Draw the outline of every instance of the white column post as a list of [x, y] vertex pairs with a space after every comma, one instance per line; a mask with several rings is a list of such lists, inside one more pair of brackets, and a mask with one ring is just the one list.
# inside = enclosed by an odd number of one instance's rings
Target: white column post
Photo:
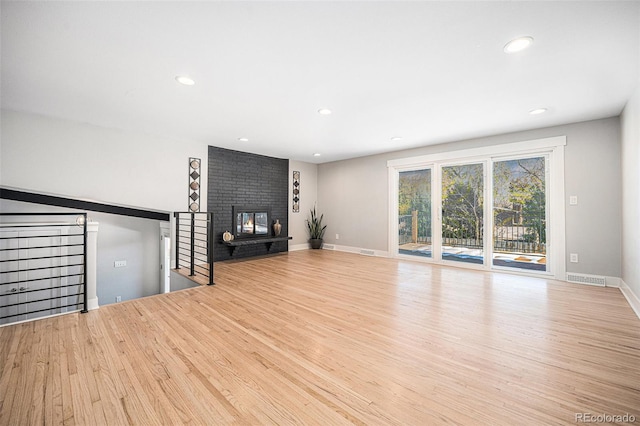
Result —
[[97, 293], [97, 238], [99, 223], [97, 222], [87, 222], [87, 239], [86, 243], [87, 247], [87, 257], [86, 261], [87, 269], [86, 274], [87, 308], [89, 310], [98, 309], [99, 307]]
[[160, 293], [166, 293], [170, 292], [171, 245], [171, 229], [170, 222], [160, 222], [159, 227], [160, 225]]

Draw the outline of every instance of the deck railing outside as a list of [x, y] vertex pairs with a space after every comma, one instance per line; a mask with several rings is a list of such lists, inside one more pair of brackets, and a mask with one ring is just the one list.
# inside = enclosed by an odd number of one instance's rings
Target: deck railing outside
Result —
[[[546, 254], [546, 244], [538, 242], [532, 241], [528, 238], [529, 232], [529, 227], [522, 225], [512, 225], [508, 226], [494, 226], [494, 252], [519, 253], [527, 253]], [[432, 243], [431, 235], [419, 229], [418, 222], [420, 213], [417, 211], [414, 215], [399, 215], [399, 244], [402, 245], [412, 243], [428, 245]], [[459, 229], [448, 229], [443, 229], [442, 244], [447, 246], [473, 248], [483, 249], [483, 240], [475, 238], [475, 233], [471, 232], [465, 232]]]

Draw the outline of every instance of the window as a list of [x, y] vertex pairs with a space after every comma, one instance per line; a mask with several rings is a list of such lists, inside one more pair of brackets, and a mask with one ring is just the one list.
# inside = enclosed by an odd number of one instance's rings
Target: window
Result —
[[441, 263], [454, 263], [460, 266], [489, 269], [499, 269], [564, 277], [564, 153], [565, 137], [552, 138], [389, 161], [390, 204], [389, 249], [391, 255]]

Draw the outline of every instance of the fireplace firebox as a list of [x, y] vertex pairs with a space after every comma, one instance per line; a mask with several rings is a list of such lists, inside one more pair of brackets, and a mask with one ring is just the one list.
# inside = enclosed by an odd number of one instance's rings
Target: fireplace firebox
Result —
[[235, 238], [254, 238], [267, 237], [271, 236], [269, 221], [271, 213], [269, 207], [239, 206], [232, 206], [233, 222], [233, 232]]

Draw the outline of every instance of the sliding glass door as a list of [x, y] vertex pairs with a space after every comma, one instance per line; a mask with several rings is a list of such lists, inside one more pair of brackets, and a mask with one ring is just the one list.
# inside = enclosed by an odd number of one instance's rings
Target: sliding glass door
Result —
[[548, 209], [547, 172], [547, 158], [543, 156], [519, 158], [493, 162], [493, 266], [542, 271], [547, 271], [547, 244], [548, 226], [547, 213]]
[[484, 264], [484, 167], [483, 163], [445, 166], [441, 170], [441, 189], [442, 226], [441, 254], [443, 260], [469, 263]]
[[464, 156], [457, 152], [389, 161], [390, 205], [390, 250], [394, 255], [473, 268], [509, 270], [562, 277], [566, 272], [564, 265], [564, 178], [563, 161], [565, 139], [560, 137], [477, 150], [474, 156]]
[[398, 252], [404, 254], [432, 258], [432, 225], [431, 168], [426, 168], [420, 170], [404, 171], [399, 173], [398, 196]]

